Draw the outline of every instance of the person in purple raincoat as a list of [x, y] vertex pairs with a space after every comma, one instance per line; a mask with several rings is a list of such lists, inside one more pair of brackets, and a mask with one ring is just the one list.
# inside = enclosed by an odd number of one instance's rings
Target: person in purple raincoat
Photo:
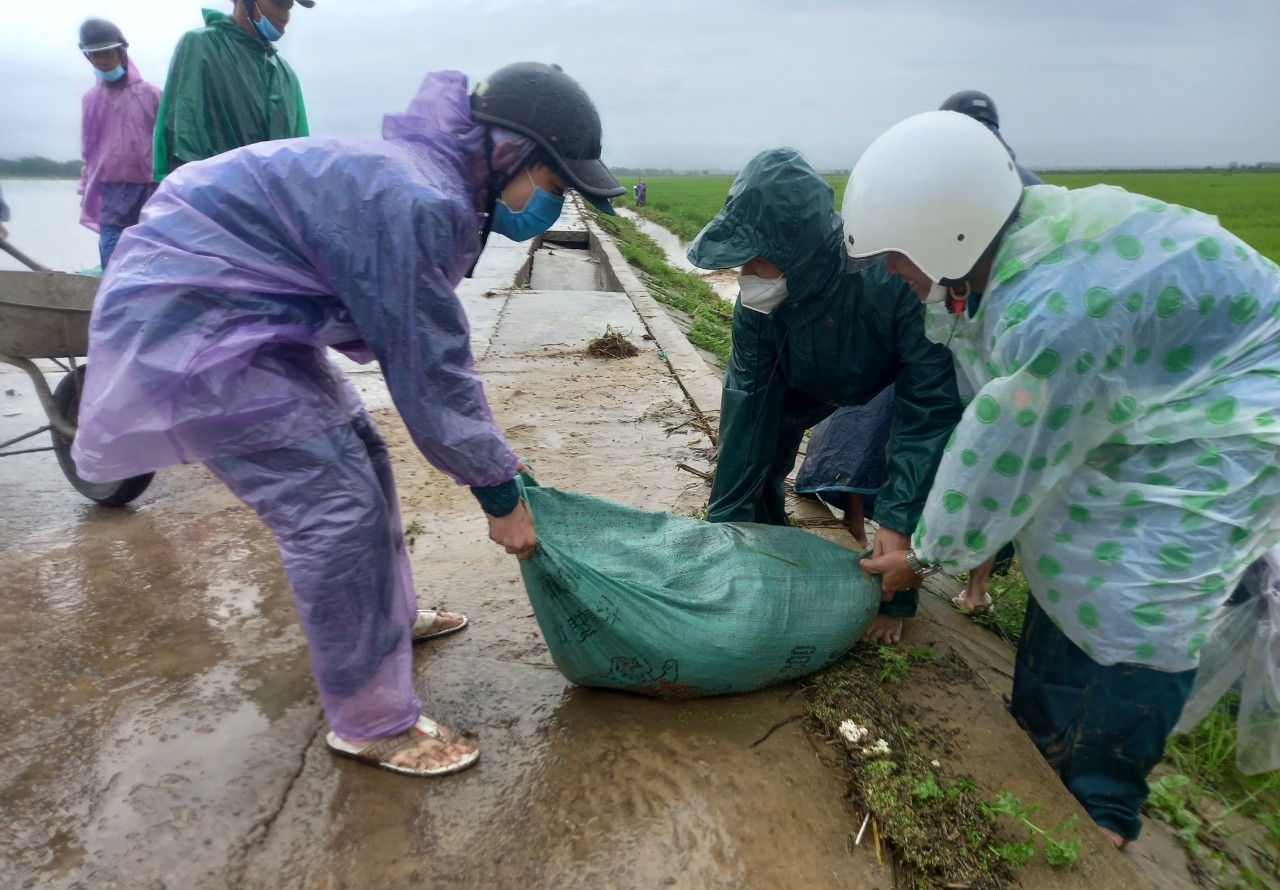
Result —
[[143, 205], [155, 190], [152, 174], [152, 150], [153, 134], [161, 93], [159, 88], [144, 81], [127, 54], [128, 43], [120, 29], [108, 20], [90, 19], [81, 24], [79, 47], [93, 67], [97, 84], [84, 95], [82, 106], [82, 171], [78, 194], [83, 195], [81, 223], [99, 234], [100, 262], [105, 271], [122, 231], [137, 222]]
[[409, 775], [438, 775], [466, 769], [480, 756], [475, 742], [426, 718], [411, 684], [411, 642], [419, 617], [386, 446], [354, 390], [325, 355], [328, 346], [365, 362], [376, 358], [407, 429], [429, 462], [472, 489], [488, 518], [491, 539], [523, 559], [537, 546], [535, 530], [516, 483], [518, 461], [493, 419], [470, 351], [468, 322], [453, 288], [473, 267], [490, 230], [518, 241], [532, 238], [555, 224], [568, 186], [604, 210], [624, 190], [601, 162], [600, 117], [585, 91], [557, 66], [525, 62], [505, 66], [468, 93], [466, 76], [449, 70], [428, 75], [406, 113], [386, 116], [381, 140], [306, 138], [261, 143], [185, 165], [164, 180], [141, 222], [126, 232], [100, 289], [91, 323], [88, 369], [72, 456], [87, 479], [119, 479], [179, 462], [202, 461], [271, 526], [308, 642], [333, 750]]

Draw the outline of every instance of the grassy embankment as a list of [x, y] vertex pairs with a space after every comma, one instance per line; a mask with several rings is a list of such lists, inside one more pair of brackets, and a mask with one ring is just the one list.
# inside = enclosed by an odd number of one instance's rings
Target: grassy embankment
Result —
[[690, 321], [686, 335], [692, 344], [714, 354], [722, 365], [727, 363], [730, 348], [732, 308], [699, 276], [672, 268], [666, 261], [662, 249], [650, 238], [642, 233], [628, 220], [619, 216], [612, 217], [597, 213], [596, 220], [615, 240], [621, 252], [656, 300], [685, 314]]
[[[1172, 738], [1154, 784], [1150, 812], [1174, 826], [1208, 880], [1241, 887], [1275, 887], [1277, 865], [1249, 861], [1238, 849], [1230, 850], [1225, 826], [1242, 817], [1253, 824], [1273, 850], [1280, 846], [1280, 773], [1246, 776], [1235, 769], [1233, 701], [1229, 695], [1193, 733]], [[1104, 182], [1217, 215], [1224, 226], [1273, 260], [1280, 262], [1280, 173], [1203, 172], [1046, 173], [1048, 183], [1077, 188]], [[690, 241], [721, 207], [733, 177], [671, 177], [647, 177], [648, 200], [642, 214]], [[1013, 642], [1017, 639], [1028, 592], [1025, 579], [1016, 563], [1007, 576], [994, 578], [990, 589], [995, 606], [994, 614], [975, 618]], [[847, 177], [829, 176], [839, 207]], [[651, 241], [645, 262], [662, 256]], [[837, 675], [827, 683], [826, 693], [843, 680]], [[828, 736], [836, 735], [839, 727], [823, 723]], [[618, 203], [634, 208], [631, 192]], [[644, 266], [646, 274], [659, 274]]]

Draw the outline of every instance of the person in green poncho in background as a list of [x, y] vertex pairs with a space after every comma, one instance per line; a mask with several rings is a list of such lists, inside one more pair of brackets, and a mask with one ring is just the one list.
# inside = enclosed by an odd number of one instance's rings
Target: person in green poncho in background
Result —
[[[174, 52], [157, 117], [154, 140], [154, 176], [158, 182], [181, 165], [261, 141], [308, 136], [309, 130], [301, 89], [295, 73], [273, 46], [287, 28], [294, 0], [235, 0], [231, 15], [208, 9], [203, 10], [205, 26], [185, 33]], [[314, 0], [295, 0], [300, 6], [314, 7]]]

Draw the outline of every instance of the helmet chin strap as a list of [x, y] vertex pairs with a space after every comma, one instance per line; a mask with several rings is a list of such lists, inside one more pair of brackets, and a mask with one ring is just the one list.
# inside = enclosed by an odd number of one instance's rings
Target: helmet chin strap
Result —
[[968, 279], [966, 279], [958, 285], [947, 285], [947, 293], [946, 300], [949, 312], [954, 315], [959, 315], [965, 311], [969, 297], [972, 292]]

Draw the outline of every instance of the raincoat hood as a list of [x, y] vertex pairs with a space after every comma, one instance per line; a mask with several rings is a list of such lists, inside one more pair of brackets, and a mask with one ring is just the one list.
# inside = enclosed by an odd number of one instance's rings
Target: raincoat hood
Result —
[[[510, 481], [517, 461], [491, 416], [472, 359], [467, 318], [453, 290], [482, 251], [476, 198], [488, 183], [484, 130], [469, 120], [466, 80], [455, 71], [429, 75], [407, 113], [387, 115], [383, 138], [295, 139], [261, 142], [182, 167], [165, 180], [137, 224], [124, 232], [96, 300], [89, 336], [94, 372], [87, 378], [73, 455], [84, 478], [121, 479], [177, 462], [204, 461], [280, 448], [349, 422], [349, 386], [328, 367], [323, 348], [331, 346], [359, 362], [376, 358], [406, 426], [428, 460], [462, 483], [484, 488]], [[492, 133], [495, 171], [516, 171], [533, 150], [528, 140]]]
[[841, 219], [834, 206], [834, 191], [797, 150], [778, 147], [761, 153], [751, 160], [733, 182], [722, 210], [699, 234], [686, 253], [690, 262], [699, 268], [718, 269], [737, 267], [757, 256], [764, 256], [781, 269], [787, 279], [790, 294], [825, 293], [844, 272], [845, 266]]
[[152, 181], [152, 147], [153, 131], [161, 95], [159, 88], [145, 81], [128, 55], [124, 54], [125, 76], [121, 82], [110, 84], [100, 79], [84, 96], [82, 104], [82, 157], [84, 162], [78, 194], [84, 195], [80, 223], [97, 232], [102, 199], [102, 186], [107, 183], [127, 183], [144, 184]]
[[[534, 140], [504, 128], [475, 121], [472, 117], [467, 78], [462, 72], [445, 70], [427, 74], [406, 112], [384, 115], [383, 137], [431, 145], [434, 149], [453, 158], [463, 171], [476, 206], [488, 208], [490, 199], [524, 166], [532, 160], [537, 148]], [[492, 145], [492, 153], [487, 164], [484, 158], [488, 145]]]
[[859, 273], [847, 273], [842, 221], [834, 205], [833, 190], [796, 150], [778, 147], [755, 156], [737, 177], [722, 209], [689, 248], [688, 259], [696, 266], [715, 269], [735, 266], [764, 255], [787, 275], [789, 297], [768, 315], [735, 308], [730, 359], [722, 398], [720, 459], [707, 515], [713, 521], [786, 522], [782, 481], [792, 468], [804, 431], [827, 417], [839, 405], [866, 405], [889, 384], [895, 384], [895, 421], [886, 480], [876, 502], [876, 521], [904, 534], [915, 526], [945, 441], [961, 411], [950, 355], [925, 338], [919, 303], [901, 280], [889, 276], [882, 261]]

